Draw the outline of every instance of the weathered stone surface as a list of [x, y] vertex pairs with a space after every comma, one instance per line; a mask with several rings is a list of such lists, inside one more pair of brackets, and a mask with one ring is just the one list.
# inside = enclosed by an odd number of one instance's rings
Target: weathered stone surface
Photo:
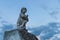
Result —
[[6, 31], [4, 34], [4, 40], [39, 40], [36, 38], [37, 37], [32, 34], [27, 32], [27, 30], [20, 30], [20, 31], [16, 29], [17, 30]]
[[9, 31], [6, 31], [4, 34], [4, 39], [2, 40], [23, 40], [19, 34], [18, 30], [13, 30]]
[[18, 32], [21, 33], [21, 37], [25, 40], [38, 40], [35, 35], [32, 34], [26, 31], [28, 30], [25, 29]]

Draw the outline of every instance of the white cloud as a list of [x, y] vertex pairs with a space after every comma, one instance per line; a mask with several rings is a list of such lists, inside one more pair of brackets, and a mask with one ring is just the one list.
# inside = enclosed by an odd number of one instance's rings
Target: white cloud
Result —
[[40, 33], [40, 36], [44, 36], [47, 32], [43, 31]]
[[41, 40], [40, 35], [37, 36], [38, 40]]
[[29, 33], [32, 33], [32, 31], [28, 30]]
[[55, 35], [48, 40], [56, 40], [60, 39], [60, 34], [57, 34]]
[[52, 9], [50, 13], [49, 13], [53, 19], [54, 17], [56, 20], [59, 12], [60, 11], [53, 10]]

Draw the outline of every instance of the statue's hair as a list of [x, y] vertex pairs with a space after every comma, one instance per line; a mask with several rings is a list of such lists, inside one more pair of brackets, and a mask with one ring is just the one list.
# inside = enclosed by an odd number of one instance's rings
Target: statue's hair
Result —
[[21, 13], [23, 9], [24, 10], [25, 10], [26, 13], [27, 11], [27, 10], [24, 6], [22, 9], [21, 7]]

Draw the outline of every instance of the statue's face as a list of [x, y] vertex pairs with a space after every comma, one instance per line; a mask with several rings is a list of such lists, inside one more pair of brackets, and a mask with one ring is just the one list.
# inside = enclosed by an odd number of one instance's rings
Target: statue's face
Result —
[[22, 8], [21, 11], [21, 13], [26, 13], [27, 11], [27, 9], [26, 8]]

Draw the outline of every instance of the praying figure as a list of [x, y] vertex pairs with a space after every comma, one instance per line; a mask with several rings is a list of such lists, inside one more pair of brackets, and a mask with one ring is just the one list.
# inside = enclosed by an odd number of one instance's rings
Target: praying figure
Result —
[[28, 16], [29, 15], [24, 14], [28, 11], [27, 10], [26, 8], [22, 8], [21, 11], [21, 12], [18, 19], [17, 24], [17, 29], [9, 30], [11, 31], [6, 31], [4, 32], [4, 36], [3, 40], [38, 40], [36, 36], [33, 34], [28, 32], [26, 28], [26, 23], [29, 21]]
[[29, 20], [28, 19], [28, 15], [24, 14], [28, 11], [27, 10], [26, 8], [22, 8], [21, 11], [21, 12], [18, 19], [17, 23], [17, 27], [19, 30], [24, 29], [26, 29], [26, 24]]

